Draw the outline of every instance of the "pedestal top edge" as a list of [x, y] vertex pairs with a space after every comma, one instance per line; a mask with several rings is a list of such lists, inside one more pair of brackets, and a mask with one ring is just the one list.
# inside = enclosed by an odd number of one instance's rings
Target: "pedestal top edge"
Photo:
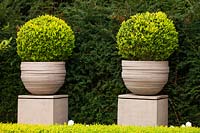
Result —
[[132, 94], [122, 94], [117, 96], [119, 97], [117, 98], [126, 99], [141, 99], [152, 100], [156, 100], [168, 98], [168, 95], [163, 95], [149, 96], [136, 95]]
[[68, 98], [68, 95], [18, 95], [18, 98], [21, 99], [53, 99], [64, 98]]

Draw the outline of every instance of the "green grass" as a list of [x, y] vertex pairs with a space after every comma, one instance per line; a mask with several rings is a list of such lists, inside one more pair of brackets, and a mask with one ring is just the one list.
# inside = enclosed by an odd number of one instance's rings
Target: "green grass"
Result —
[[100, 133], [98, 132], [107, 133], [200, 133], [200, 128], [192, 127], [184, 127], [186, 128], [176, 127], [172, 128], [166, 127], [141, 127], [129, 126], [109, 125], [91, 125], [87, 126], [87, 125], [76, 124], [72, 126], [64, 125], [35, 125], [15, 124], [6, 124], [0, 123], [0, 133]]

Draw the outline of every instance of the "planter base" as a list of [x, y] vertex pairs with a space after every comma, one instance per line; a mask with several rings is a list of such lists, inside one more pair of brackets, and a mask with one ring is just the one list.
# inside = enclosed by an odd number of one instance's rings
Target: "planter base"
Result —
[[19, 95], [18, 98], [18, 123], [27, 124], [63, 124], [68, 121], [68, 95], [50, 95], [46, 96], [26, 95]]
[[167, 95], [151, 96], [140, 96], [132, 94], [125, 94], [123, 95], [119, 95], [118, 98], [118, 116], [117, 123], [120, 125], [126, 125], [145, 126], [158, 126], [162, 125], [163, 126], [167, 126], [168, 124], [168, 97]]

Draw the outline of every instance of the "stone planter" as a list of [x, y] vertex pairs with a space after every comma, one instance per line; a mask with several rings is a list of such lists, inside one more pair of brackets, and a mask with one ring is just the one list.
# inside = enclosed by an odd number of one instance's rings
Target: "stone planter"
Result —
[[22, 62], [21, 65], [21, 78], [24, 85], [27, 90], [31, 93], [37, 95], [43, 95], [52, 94], [56, 93], [59, 89], [64, 83], [66, 73], [65, 66], [65, 62]]
[[122, 63], [122, 76], [124, 83], [128, 90], [130, 90], [132, 93], [140, 95], [155, 95], [159, 93], [163, 88], [166, 83], [167, 83], [168, 79], [168, 75], [169, 71], [168, 62], [166, 61], [131, 61], [123, 60]]

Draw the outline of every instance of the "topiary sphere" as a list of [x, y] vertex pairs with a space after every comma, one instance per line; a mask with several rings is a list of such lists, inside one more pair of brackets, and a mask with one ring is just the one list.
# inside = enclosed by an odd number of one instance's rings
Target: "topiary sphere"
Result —
[[62, 20], [53, 16], [48, 15], [44, 15], [33, 19], [27, 22], [21, 27], [19, 32], [17, 34], [17, 40], [16, 38], [17, 46], [17, 52], [20, 57], [21, 57], [22, 61], [45, 61], [43, 62], [50, 61], [61, 61], [65, 60], [70, 56], [75, 45], [75, 43], [74, 45], [75, 39], [74, 34], [71, 28]]
[[168, 19], [166, 14], [162, 12], [151, 13], [147, 12], [145, 13], [139, 13], [133, 16], [129, 19], [128, 20], [123, 22], [116, 37], [117, 39], [117, 47], [122, 58], [130, 60], [144, 60], [149, 61], [153, 60], [157, 61], [161, 61], [165, 60], [177, 49], [178, 45], [178, 32], [176, 32], [176, 30], [172, 20]]

